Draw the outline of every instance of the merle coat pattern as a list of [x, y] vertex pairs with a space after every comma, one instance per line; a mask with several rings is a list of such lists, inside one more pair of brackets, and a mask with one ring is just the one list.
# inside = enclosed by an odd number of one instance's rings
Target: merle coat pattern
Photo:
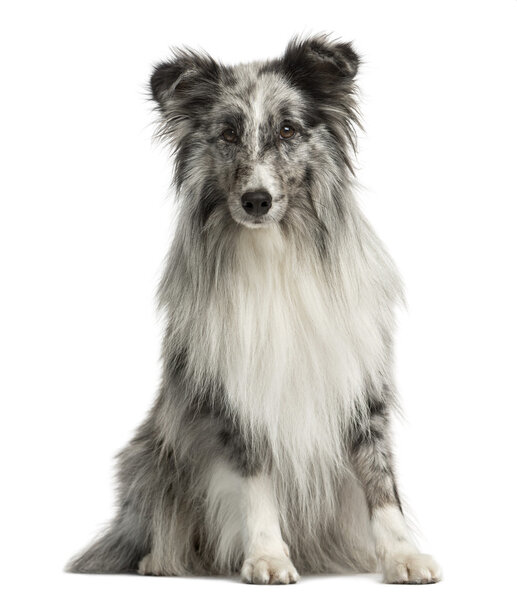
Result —
[[163, 377], [159, 394], [149, 414], [119, 458], [119, 508], [108, 530], [68, 565], [70, 571], [105, 573], [130, 572], [159, 575], [240, 572], [244, 581], [256, 583], [295, 583], [299, 572], [382, 571], [386, 582], [430, 583], [440, 579], [439, 567], [430, 556], [419, 553], [406, 526], [395, 480], [389, 434], [395, 396], [392, 374], [393, 311], [402, 294], [400, 280], [391, 260], [354, 200], [352, 163], [358, 119], [354, 81], [360, 60], [350, 44], [319, 36], [291, 41], [281, 59], [227, 67], [202, 53], [183, 50], [155, 68], [150, 87], [160, 115], [159, 134], [175, 152], [175, 184], [179, 201], [177, 226], [158, 295], [168, 321], [163, 343]]

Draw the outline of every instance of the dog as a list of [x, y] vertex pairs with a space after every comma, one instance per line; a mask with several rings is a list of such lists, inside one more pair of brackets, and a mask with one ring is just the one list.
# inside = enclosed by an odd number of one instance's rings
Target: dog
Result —
[[401, 281], [393, 262], [358, 207], [354, 195], [354, 162], [358, 116], [355, 79], [360, 60], [351, 44], [320, 35], [293, 39], [280, 59], [226, 67], [204, 53], [183, 48], [153, 70], [150, 89], [160, 117], [157, 135], [171, 145], [175, 158], [174, 182], [179, 200], [177, 226], [159, 289], [159, 303], [167, 318], [163, 342], [163, 377], [154, 407], [118, 459], [118, 512], [107, 530], [68, 565], [68, 571], [86, 573], [137, 573], [152, 575], [239, 574], [244, 582], [262, 584], [295, 583], [301, 573], [382, 572], [385, 583], [432, 583], [441, 579], [440, 568], [431, 556], [420, 553], [406, 524], [395, 478], [390, 437], [390, 418], [398, 404], [392, 376], [394, 312], [402, 297]]

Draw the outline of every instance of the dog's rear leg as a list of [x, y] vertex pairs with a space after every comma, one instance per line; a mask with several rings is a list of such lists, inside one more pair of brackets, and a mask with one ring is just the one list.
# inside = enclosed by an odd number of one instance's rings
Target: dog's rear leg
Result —
[[356, 436], [351, 448], [351, 459], [356, 474], [363, 487], [370, 512], [376, 552], [381, 565], [385, 583], [433, 583], [441, 579], [441, 569], [431, 556], [420, 553], [412, 539], [409, 529], [404, 519], [394, 476], [391, 446], [388, 433], [389, 424], [387, 407], [381, 402], [372, 402], [370, 409], [370, 422], [368, 430]]

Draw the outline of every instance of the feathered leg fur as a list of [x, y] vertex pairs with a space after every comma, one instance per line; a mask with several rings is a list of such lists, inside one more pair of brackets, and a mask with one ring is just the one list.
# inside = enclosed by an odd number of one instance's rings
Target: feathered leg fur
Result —
[[[368, 402], [369, 415], [368, 426], [353, 441], [350, 454], [355, 473], [364, 490], [371, 518], [373, 535], [377, 554], [382, 570], [385, 583], [433, 583], [441, 578], [440, 568], [431, 556], [419, 553], [405, 521], [395, 479], [389, 431], [389, 401], [370, 395]], [[384, 394], [389, 396], [388, 388], [384, 388]]]

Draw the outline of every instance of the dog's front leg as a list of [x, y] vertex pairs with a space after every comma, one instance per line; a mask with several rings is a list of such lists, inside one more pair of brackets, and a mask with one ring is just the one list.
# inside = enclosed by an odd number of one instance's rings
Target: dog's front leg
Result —
[[265, 584], [281, 584], [294, 583], [300, 578], [289, 557], [289, 552], [287, 546], [282, 539], [279, 521], [278, 509], [271, 479], [265, 472], [243, 479], [244, 538], [245, 560], [242, 567], [241, 574], [243, 581], [248, 583]]
[[412, 538], [403, 514], [397, 490], [394, 474], [390, 439], [388, 434], [389, 424], [387, 407], [380, 403], [373, 403], [370, 422], [367, 430], [356, 436], [352, 443], [351, 454], [352, 465], [365, 493], [370, 513], [377, 555], [381, 565], [385, 583], [411, 583], [416, 584], [433, 583], [441, 580], [441, 569], [431, 556], [419, 552]]

